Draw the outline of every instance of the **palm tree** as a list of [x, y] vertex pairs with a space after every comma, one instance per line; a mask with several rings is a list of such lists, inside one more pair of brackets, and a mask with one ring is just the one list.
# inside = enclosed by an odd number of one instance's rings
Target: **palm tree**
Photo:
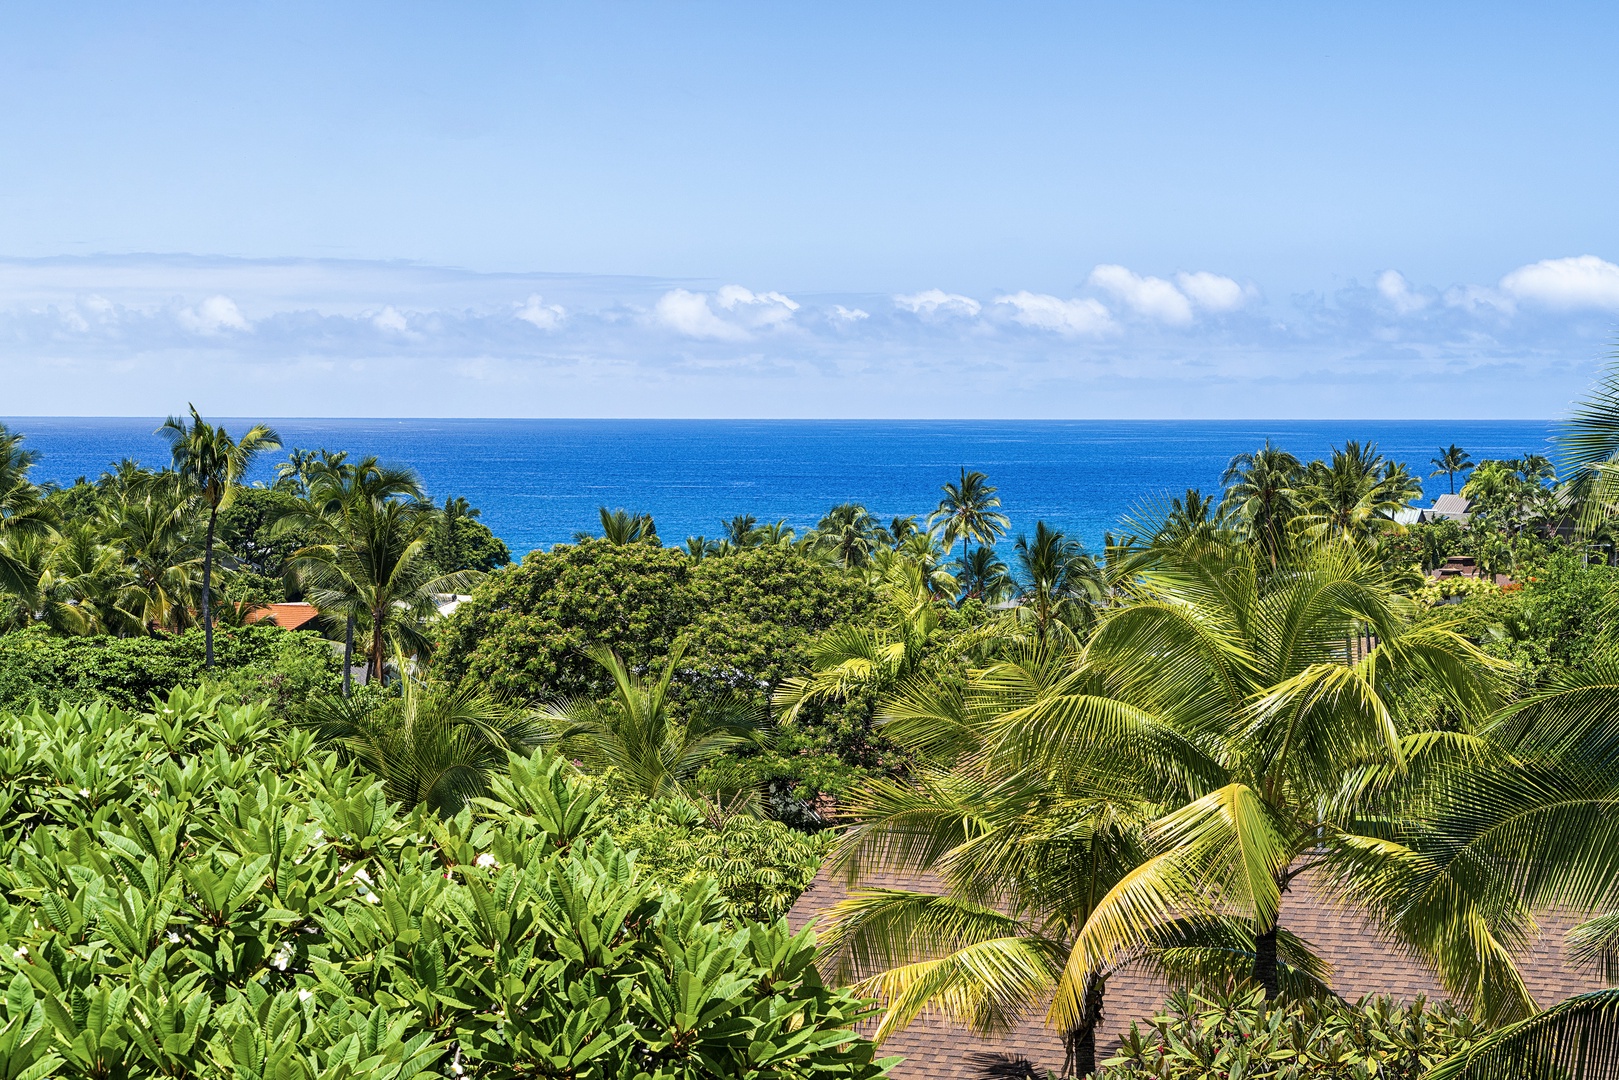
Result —
[[1482, 520], [1488, 520], [1504, 534], [1513, 534], [1522, 526], [1528, 506], [1532, 499], [1532, 488], [1539, 489], [1539, 483], [1530, 484], [1524, 480], [1517, 461], [1485, 460], [1478, 463], [1462, 489], [1462, 494], [1470, 500], [1474, 514]]
[[[1381, 895], [1408, 856], [1381, 833], [1393, 810], [1364, 802], [1349, 775], [1365, 765], [1401, 769], [1430, 737], [1401, 727], [1400, 702], [1416, 685], [1463, 716], [1480, 716], [1493, 699], [1495, 662], [1441, 624], [1413, 625], [1386, 572], [1361, 546], [1340, 539], [1292, 552], [1280, 574], [1247, 545], [1159, 551], [1158, 561], [1128, 584], [1128, 600], [1108, 614], [1092, 638], [1072, 687], [1010, 717], [998, 741], [1010, 754], [1005, 770], [1029, 761], [1107, 777], [1124, 767], [1154, 778], [1166, 811], [1145, 830], [1152, 854], [1100, 899], [1074, 944], [1058, 997], [1059, 1015], [1079, 1016], [1086, 980], [1128, 949], [1151, 945], [1167, 920], [1239, 913], [1253, 933], [1252, 977], [1273, 997], [1278, 991], [1278, 919], [1290, 881], [1317, 869], [1315, 887], [1347, 897]], [[1388, 921], [1391, 934], [1435, 963], [1449, 990], [1504, 1016], [1523, 1003], [1522, 987], [1479, 899], [1458, 884], [1443, 910], [1432, 896]], [[1370, 647], [1350, 646], [1368, 630]]]
[[772, 704], [786, 710], [784, 718], [791, 719], [810, 701], [842, 699], [858, 687], [891, 688], [915, 670], [940, 623], [935, 596], [920, 566], [907, 560], [893, 562], [877, 589], [885, 601], [879, 623], [871, 626], [855, 624], [834, 627], [814, 640], [810, 646], [811, 674], [785, 679], [772, 696]]
[[[859, 795], [847, 810], [856, 824], [841, 838], [832, 862], [856, 880], [874, 871], [937, 875], [943, 887], [931, 889], [857, 889], [828, 912], [819, 930], [826, 975], [878, 1001], [885, 1009], [873, 1037], [880, 1043], [931, 1006], [957, 1024], [983, 1035], [1005, 1034], [1058, 984], [1073, 941], [1095, 902], [1142, 857], [1139, 827], [1149, 807], [1129, 797], [1117, 800], [1065, 789], [1055, 777], [1021, 775], [1000, 781], [966, 770], [928, 775], [911, 784], [881, 782]], [[1065, 1053], [1064, 1076], [1088, 1076], [1096, 1070], [1096, 1037], [1103, 1006], [1104, 974], [1090, 984], [1085, 1015], [1061, 1027]]]
[[1240, 523], [1247, 538], [1261, 545], [1271, 555], [1273, 566], [1285, 541], [1286, 530], [1300, 512], [1295, 490], [1303, 474], [1303, 466], [1295, 456], [1274, 446], [1268, 439], [1258, 451], [1233, 456], [1221, 480], [1225, 488], [1223, 512]]
[[[1596, 967], [1611, 984], [1619, 972], [1619, 774], [1619, 655], [1611, 654], [1563, 671], [1543, 687], [1507, 707], [1440, 768], [1414, 786], [1423, 800], [1425, 830], [1419, 836], [1427, 876], [1487, 883], [1497, 891], [1497, 904], [1527, 928], [1531, 912], [1553, 908], [1591, 914], [1566, 937], [1571, 960]], [[1619, 987], [1571, 998], [1506, 1028], [1432, 1075], [1471, 1080], [1612, 1076], [1619, 1059]]]
[[542, 738], [599, 771], [610, 771], [615, 783], [649, 798], [692, 797], [691, 783], [705, 766], [759, 738], [763, 719], [759, 705], [739, 695], [708, 696], [694, 703], [683, 720], [676, 720], [670, 690], [684, 657], [686, 642], [676, 641], [656, 679], [645, 679], [631, 672], [615, 653], [601, 646], [585, 651], [613, 679], [613, 694], [602, 703], [584, 698], [561, 699], [547, 706], [540, 715], [550, 726]]
[[[897, 872], [912, 880], [939, 881], [939, 889], [857, 888], [829, 911], [821, 929], [826, 974], [877, 998], [886, 1009], [875, 1035], [880, 1041], [930, 1006], [981, 1034], [995, 1034], [1052, 998], [1077, 935], [1100, 899], [1148, 854], [1142, 829], [1157, 813], [1150, 786], [1129, 775], [1098, 784], [1083, 771], [1038, 768], [1004, 773], [984, 736], [992, 739], [1008, 717], [1067, 685], [1075, 656], [1041, 642], [1015, 644], [1005, 658], [971, 674], [964, 693], [948, 682], [918, 676], [881, 706], [883, 732], [932, 767], [905, 782], [881, 782], [864, 789], [844, 808], [855, 824], [840, 838], [830, 861], [856, 884], [873, 871]], [[1146, 962], [1167, 976], [1227, 977], [1243, 964], [1251, 950], [1251, 936], [1230, 919], [1179, 922], [1125, 962]], [[1096, 1038], [1110, 969], [1087, 981], [1081, 1015], [1058, 1022], [1067, 1055], [1063, 1075], [1078, 1076], [1094, 1072]], [[1305, 960], [1306, 973], [1283, 969], [1290, 986], [1318, 987]], [[1302, 951], [1286, 937], [1281, 943], [1289, 958]]]
[[886, 531], [895, 545], [901, 544], [908, 538], [920, 532], [916, 515], [897, 515], [892, 518]]
[[1213, 496], [1204, 496], [1198, 488], [1187, 488], [1183, 495], [1171, 498], [1168, 510], [1154, 535], [1158, 544], [1186, 546], [1212, 543], [1219, 539], [1221, 525]]
[[50, 512], [38, 487], [29, 481], [28, 475], [38, 459], [35, 454], [22, 448], [23, 435], [9, 431], [0, 423], [0, 535], [14, 535], [24, 533], [39, 534], [48, 533], [51, 528]]
[[991, 605], [1003, 602], [1011, 596], [1016, 588], [1006, 565], [997, 555], [993, 548], [981, 545], [967, 552], [962, 559], [958, 578], [963, 589], [963, 599], [979, 599]]
[[174, 468], [183, 481], [191, 487], [207, 508], [207, 522], [202, 561], [201, 616], [205, 638], [205, 669], [211, 671], [214, 664], [211, 598], [214, 540], [218, 515], [230, 502], [242, 478], [259, 452], [280, 448], [280, 439], [273, 429], [261, 424], [253, 426], [237, 442], [224, 429], [204, 422], [192, 404], [189, 424], [182, 418], [171, 416], [159, 430], [171, 443]]
[[344, 451], [335, 454], [324, 451], [304, 464], [300, 482], [304, 493], [297, 506], [276, 522], [275, 529], [280, 536], [301, 530], [316, 536], [322, 543], [293, 552], [291, 564], [295, 571], [318, 571], [330, 586], [315, 605], [325, 616], [341, 614], [344, 620], [343, 697], [351, 694], [355, 621], [369, 614], [362, 588], [349, 588], [341, 576], [327, 572], [340, 548], [355, 548], [363, 542], [360, 526], [369, 506], [400, 500], [419, 505], [425, 497], [417, 476], [408, 470], [383, 466], [374, 455], [350, 464]]
[[103, 510], [103, 529], [110, 545], [117, 553], [117, 583], [110, 615], [118, 624], [120, 633], [131, 631], [146, 634], [181, 631], [192, 624], [197, 607], [203, 557], [203, 540], [196, 527], [194, 494], [172, 472], [133, 478]]
[[942, 599], [954, 598], [961, 590], [957, 578], [947, 567], [946, 556], [935, 532], [916, 530], [894, 543], [892, 547], [878, 550], [872, 564], [874, 579], [879, 581], [888, 576], [894, 564], [901, 561], [912, 563], [920, 570], [928, 587], [935, 597]]
[[321, 741], [335, 743], [367, 770], [384, 781], [387, 797], [408, 807], [424, 805], [445, 817], [452, 817], [471, 800], [487, 793], [490, 775], [506, 767], [509, 753], [529, 754], [539, 738], [539, 727], [533, 717], [499, 704], [478, 689], [431, 686], [409, 677], [402, 679], [401, 695], [369, 708], [360, 708], [345, 699], [326, 697], [314, 701], [303, 724], [313, 729]]
[[317, 610], [359, 615], [366, 621], [370, 637], [368, 649], [370, 679], [382, 680], [387, 646], [425, 656], [432, 644], [422, 630], [422, 622], [437, 616], [436, 594], [469, 591], [485, 575], [469, 570], [439, 573], [429, 552], [433, 514], [429, 505], [392, 499], [359, 498], [342, 508], [341, 531], [333, 541], [304, 548], [294, 554], [294, 563], [307, 586], [307, 594]]
[[929, 525], [942, 524], [945, 545], [950, 548], [959, 537], [963, 544], [963, 555], [969, 541], [992, 546], [1010, 527], [1009, 519], [997, 509], [1001, 504], [996, 488], [988, 484], [986, 475], [978, 471], [969, 471], [962, 467], [958, 484], [946, 483], [941, 489], [944, 493], [937, 510], [929, 518]]
[[[600, 506], [599, 513], [602, 529], [602, 538], [611, 544], [624, 545], [640, 542], [646, 542], [658, 546], [661, 542], [658, 537], [655, 523], [651, 515], [646, 513], [633, 513], [622, 508], [610, 510], [605, 506]], [[581, 543], [594, 539], [588, 532], [575, 532], [575, 541]]]
[[1619, 353], [1615, 353], [1605, 368], [1589, 396], [1574, 409], [1557, 434], [1556, 441], [1562, 457], [1564, 475], [1585, 495], [1581, 521], [1581, 533], [1590, 533], [1604, 520], [1613, 516], [1614, 507], [1619, 504]]
[[1016, 569], [1014, 573], [1022, 609], [1032, 613], [1038, 639], [1043, 640], [1058, 623], [1075, 630], [1084, 628], [1093, 620], [1096, 607], [1106, 596], [1108, 591], [1100, 570], [1078, 541], [1038, 520], [1033, 540], [1020, 534], [1014, 546]]
[[1330, 463], [1311, 461], [1299, 485], [1305, 512], [1304, 520], [1319, 537], [1346, 537], [1363, 542], [1399, 529], [1394, 515], [1422, 492], [1420, 483], [1401, 465], [1381, 457], [1375, 444], [1362, 444], [1351, 439], [1342, 449], [1334, 448]]
[[[299, 494], [307, 493], [309, 485], [316, 471], [323, 463], [323, 454], [328, 460], [331, 456], [326, 451], [308, 450], [294, 448], [289, 451], [287, 460], [276, 465], [273, 486]], [[340, 456], [346, 458], [346, 452]]]
[[764, 546], [777, 547], [792, 546], [795, 538], [794, 530], [787, 524], [787, 519], [782, 519], [759, 527], [760, 541]]
[[75, 607], [86, 633], [105, 633], [110, 629], [109, 616], [114, 612], [119, 560], [122, 553], [116, 545], [108, 543], [97, 522], [80, 520], [59, 533], [51, 550], [50, 566], [57, 594]]
[[751, 514], [741, 514], [721, 523], [726, 537], [735, 548], [742, 549], [753, 546], [757, 543], [757, 518]]
[[82, 605], [72, 583], [60, 573], [56, 556], [59, 545], [49, 536], [24, 532], [12, 536], [0, 531], [0, 598], [10, 597], [9, 602], [0, 603], [0, 629], [23, 629], [38, 623], [60, 633], [83, 634], [92, 632], [98, 625], [93, 608]]
[[432, 556], [437, 566], [443, 570], [472, 569], [466, 563], [474, 556], [463, 548], [461, 522], [477, 521], [481, 516], [481, 510], [471, 505], [464, 496], [446, 496], [443, 505], [434, 511], [434, 525], [435, 537], [432, 547]]
[[1440, 449], [1439, 455], [1429, 460], [1436, 470], [1429, 476], [1447, 475], [1451, 494], [1455, 494], [1455, 476], [1472, 468], [1473, 463], [1468, 453], [1454, 443], [1448, 447]]
[[814, 544], [828, 552], [845, 568], [855, 568], [865, 566], [875, 549], [888, 541], [888, 537], [865, 507], [855, 503], [844, 503], [833, 507], [814, 529]]

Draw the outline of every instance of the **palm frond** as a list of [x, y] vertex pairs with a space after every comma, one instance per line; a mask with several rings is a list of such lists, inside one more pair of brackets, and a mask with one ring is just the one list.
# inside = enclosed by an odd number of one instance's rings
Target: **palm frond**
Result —
[[1528, 1019], [1502, 1029], [1466, 1052], [1438, 1065], [1427, 1074], [1427, 1080], [1616, 1080], [1619, 1076], [1619, 988], [1573, 996]]

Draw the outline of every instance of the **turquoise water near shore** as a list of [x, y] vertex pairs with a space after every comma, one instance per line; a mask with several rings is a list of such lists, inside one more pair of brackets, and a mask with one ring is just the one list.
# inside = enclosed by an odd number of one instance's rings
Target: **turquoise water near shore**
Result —
[[[1548, 452], [1552, 421], [910, 421], [331, 419], [270, 419], [288, 447], [344, 449], [416, 468], [433, 496], [461, 495], [483, 510], [483, 519], [517, 554], [569, 540], [578, 529], [595, 530], [599, 505], [651, 512], [666, 543], [719, 532], [721, 520], [743, 512], [806, 529], [836, 502], [860, 501], [883, 519], [903, 512], [924, 515], [936, 505], [940, 486], [964, 467], [985, 471], [999, 490], [1015, 533], [1042, 519], [1081, 536], [1093, 549], [1125, 513], [1193, 486], [1211, 491], [1231, 456], [1271, 439], [1302, 457], [1319, 456], [1348, 439], [1374, 440], [1385, 453], [1425, 477], [1439, 448], [1456, 442], [1478, 459]], [[34, 478], [68, 484], [81, 475], [95, 478], [112, 462], [127, 456], [152, 467], [167, 461], [167, 446], [154, 432], [161, 418], [20, 418], [3, 419], [41, 458]], [[1449, 489], [1442, 476], [1425, 480], [1430, 498]], [[221, 420], [235, 434], [249, 422]], [[267, 477], [278, 453], [256, 471]]]

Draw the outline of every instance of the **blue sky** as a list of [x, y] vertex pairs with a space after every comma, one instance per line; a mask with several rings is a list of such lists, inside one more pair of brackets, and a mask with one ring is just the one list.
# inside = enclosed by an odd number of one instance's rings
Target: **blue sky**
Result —
[[0, 368], [8, 414], [166, 414], [187, 398], [217, 415], [1535, 417], [1559, 414], [1611, 349], [1619, 316], [1619, 70], [1608, 55], [1619, 31], [1614, 5], [982, 4], [9, 5], [0, 20]]

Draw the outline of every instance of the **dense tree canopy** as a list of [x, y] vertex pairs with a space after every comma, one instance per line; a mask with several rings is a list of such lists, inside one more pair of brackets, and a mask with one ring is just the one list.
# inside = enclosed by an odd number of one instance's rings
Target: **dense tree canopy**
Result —
[[490, 577], [445, 625], [436, 664], [440, 677], [453, 681], [472, 679], [500, 694], [529, 701], [553, 695], [604, 694], [610, 685], [600, 666], [583, 654], [586, 647], [603, 646], [616, 652], [634, 669], [660, 662], [678, 636], [689, 633], [691, 641], [680, 678], [687, 687], [767, 690], [807, 665], [809, 645], [818, 633], [870, 611], [876, 600], [863, 580], [787, 547], [747, 549], [719, 559], [693, 560], [677, 549], [589, 540], [530, 554], [521, 565]]

